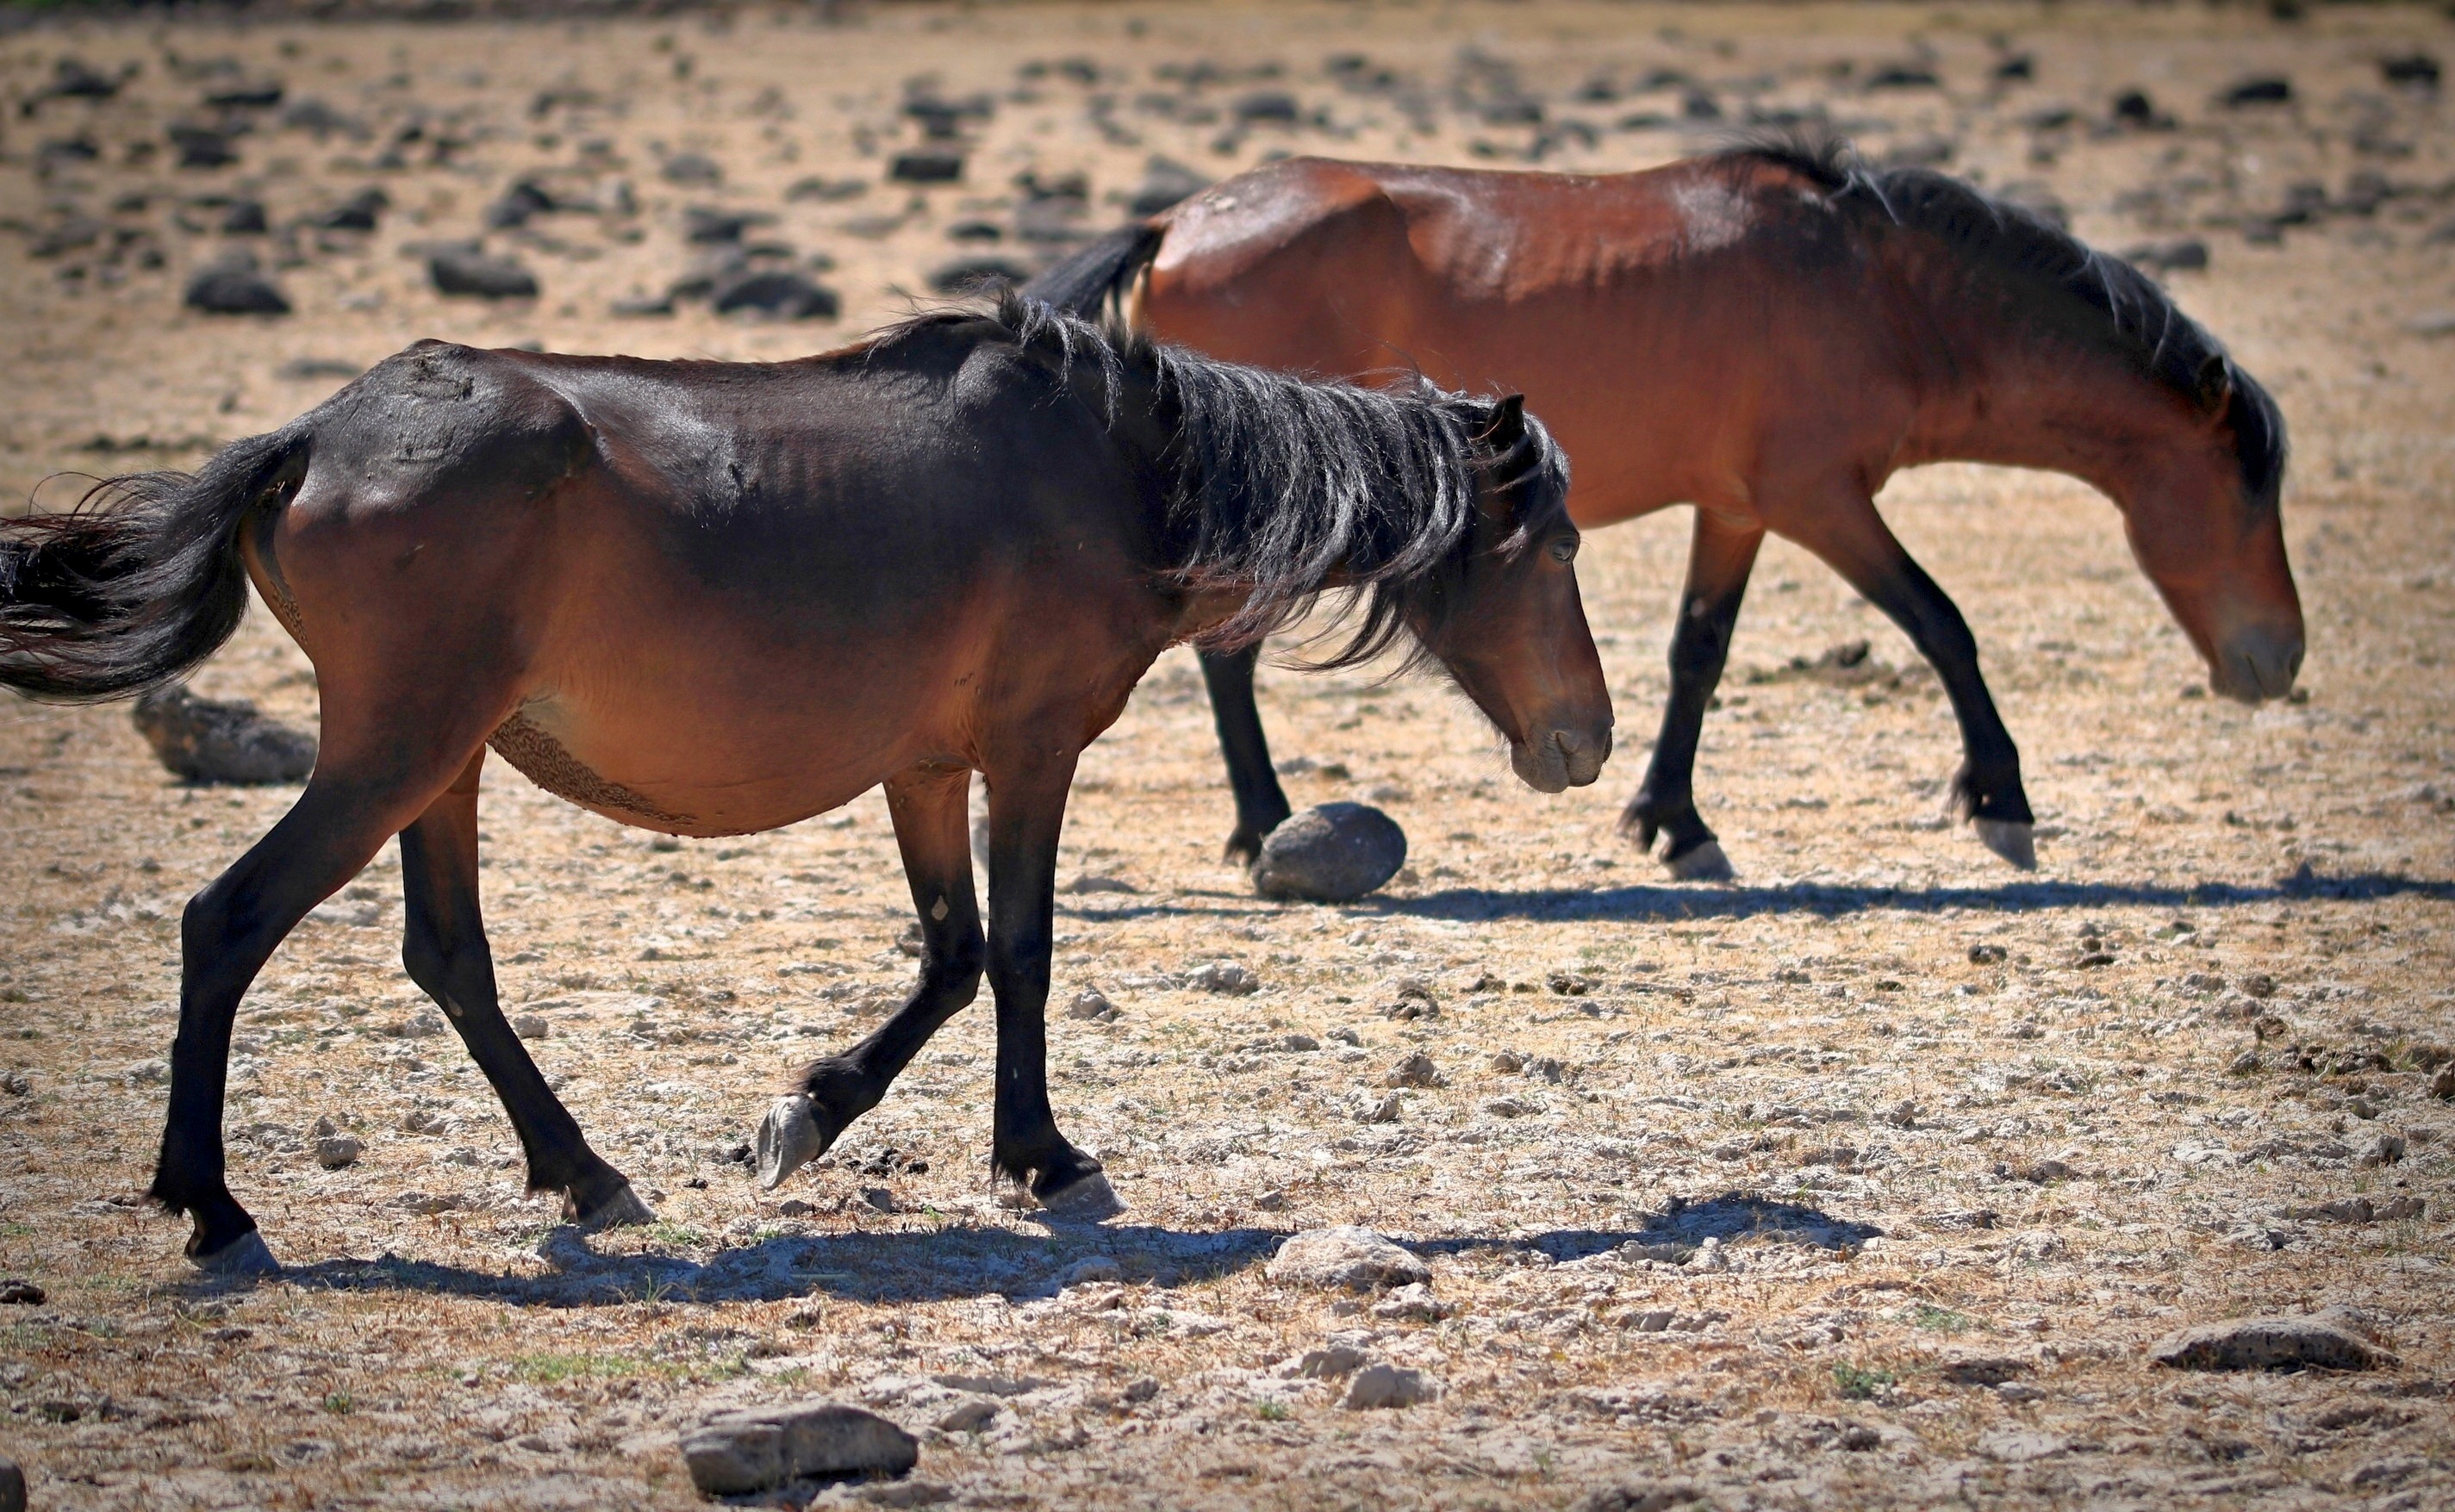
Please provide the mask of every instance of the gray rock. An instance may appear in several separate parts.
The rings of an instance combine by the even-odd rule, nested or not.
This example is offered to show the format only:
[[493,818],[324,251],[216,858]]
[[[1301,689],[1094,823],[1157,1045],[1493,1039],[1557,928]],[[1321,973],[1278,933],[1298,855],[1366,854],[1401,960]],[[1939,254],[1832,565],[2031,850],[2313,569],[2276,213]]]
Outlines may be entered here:
[[1376,890],[1395,876],[1407,858],[1405,832],[1385,813],[1367,805],[1336,801],[1301,813],[1283,822],[1267,837],[1251,872],[1257,891],[1264,897],[1330,902],[1349,901]]
[[1417,1050],[1403,1058],[1385,1077],[1385,1085],[1395,1088],[1434,1088],[1446,1085],[1446,1079],[1429,1055]]
[[681,152],[665,159],[660,168],[661,176],[668,182],[680,185],[712,185],[720,182],[723,176],[720,165],[707,155],[696,152]]
[[333,1135],[319,1138],[314,1142],[314,1156],[320,1165],[327,1169],[341,1169],[355,1163],[363,1153],[363,1145],[357,1139],[345,1135]]
[[833,319],[841,312],[841,297],[834,292],[790,270],[751,271],[719,283],[712,292],[712,307],[718,313],[753,312],[786,319]]
[[40,1306],[47,1301],[47,1292],[39,1283],[21,1279],[0,1280],[0,1304]]
[[1103,1022],[1112,1022],[1123,1016],[1096,986],[1085,985],[1069,1002],[1066,1009],[1067,1017],[1074,1019]]
[[1030,269],[1013,259],[992,255],[956,258],[929,272],[927,281],[932,291],[941,294],[970,295],[991,292],[1004,286],[1018,286],[1029,280]]
[[713,1416],[682,1438],[680,1448],[696,1487],[705,1496],[737,1495],[772,1489],[801,1479],[882,1474],[901,1478],[918,1462],[918,1440],[890,1421],[858,1407],[814,1399],[769,1408],[734,1411]]
[[1438,1382],[1421,1370],[1377,1362],[1357,1370],[1351,1378],[1342,1406],[1357,1410],[1407,1407],[1437,1400],[1442,1391]]
[[1261,980],[1255,973],[1240,963],[1225,959],[1206,963],[1187,972],[1183,979],[1187,987],[1227,996],[1248,996],[1260,990]]
[[961,152],[930,150],[916,150],[899,153],[891,160],[888,177],[895,182],[921,184],[949,183],[960,180],[964,174],[964,157]]
[[497,299],[536,297],[540,290],[535,275],[515,260],[490,256],[475,247],[437,249],[429,254],[429,276],[438,292],[447,295]]
[[1430,1269],[1422,1260],[1381,1235],[1360,1226],[1341,1225],[1297,1234],[1287,1240],[1266,1267],[1265,1278],[1276,1283],[1343,1289],[1362,1293],[1431,1280]]
[[551,1026],[549,1021],[540,1016],[533,1014],[521,1014],[511,1018],[510,1026],[517,1037],[525,1039],[543,1039],[551,1035]]
[[1147,161],[1144,179],[1129,200],[1128,209],[1133,214],[1146,216],[1157,214],[1207,187],[1209,181],[1190,169],[1167,157],[1154,155]]
[[2339,1309],[2303,1316],[2242,1319],[2184,1328],[2167,1336],[2151,1346],[2150,1360],[2168,1368],[2208,1371],[2327,1369],[2364,1370],[2397,1365],[2397,1357],[2365,1338],[2357,1320]]
[[197,699],[182,685],[149,693],[136,702],[131,718],[168,769],[186,781],[209,784],[254,784],[303,780],[314,767],[317,743],[313,736],[262,716],[252,702]]
[[287,314],[293,308],[277,285],[253,266],[253,258],[244,262],[227,261],[200,270],[188,283],[183,297],[187,307],[208,314]]
[[1575,1512],[1663,1512],[1702,1500],[1703,1493],[1695,1486],[1681,1482],[1654,1486],[1625,1482],[1593,1491],[1576,1504]]

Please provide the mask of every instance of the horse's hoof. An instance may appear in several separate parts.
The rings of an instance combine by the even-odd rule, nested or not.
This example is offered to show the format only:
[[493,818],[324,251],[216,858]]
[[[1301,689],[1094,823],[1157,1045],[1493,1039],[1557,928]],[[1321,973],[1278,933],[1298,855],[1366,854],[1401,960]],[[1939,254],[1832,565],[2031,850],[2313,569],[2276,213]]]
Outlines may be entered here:
[[625,1180],[613,1195],[588,1211],[580,1211],[575,1198],[567,1197],[563,1214],[565,1220],[590,1232],[609,1228],[650,1224],[656,1221],[656,1214],[635,1193]]
[[1693,849],[1664,859],[1664,865],[1674,879],[1686,881],[1730,881],[1735,878],[1735,869],[1716,840],[1707,839]]
[[2018,869],[2031,871],[2037,869],[2033,824],[2029,822],[1978,818],[1972,820],[1978,837],[1986,848]]
[[1093,1222],[1117,1216],[1125,1211],[1125,1206],[1103,1171],[1095,1169],[1056,1190],[1038,1194],[1042,1209],[1050,1218],[1066,1221]]
[[259,1277],[278,1274],[281,1268],[257,1230],[251,1229],[217,1251],[191,1257],[193,1263],[200,1270],[213,1275],[228,1277]]
[[761,1121],[756,1139],[756,1172],[761,1190],[773,1190],[808,1160],[822,1152],[824,1142],[814,1118],[814,1103],[807,1095],[798,1094],[779,1099]]

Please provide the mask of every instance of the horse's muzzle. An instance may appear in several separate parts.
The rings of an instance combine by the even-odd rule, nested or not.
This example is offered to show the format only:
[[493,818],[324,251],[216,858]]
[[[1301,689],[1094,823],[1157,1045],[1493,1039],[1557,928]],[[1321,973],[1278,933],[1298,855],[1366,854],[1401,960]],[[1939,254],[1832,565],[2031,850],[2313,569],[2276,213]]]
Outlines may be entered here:
[[1571,787],[1593,784],[1612,750],[1613,736],[1608,725],[1591,733],[1553,728],[1537,740],[1512,744],[1512,766],[1520,779],[1538,792],[1554,795]]
[[2292,690],[2303,656],[2304,643],[2300,634],[2281,634],[2256,627],[2236,632],[2222,644],[2210,673],[2210,686],[2219,695],[2249,705],[2285,696]]

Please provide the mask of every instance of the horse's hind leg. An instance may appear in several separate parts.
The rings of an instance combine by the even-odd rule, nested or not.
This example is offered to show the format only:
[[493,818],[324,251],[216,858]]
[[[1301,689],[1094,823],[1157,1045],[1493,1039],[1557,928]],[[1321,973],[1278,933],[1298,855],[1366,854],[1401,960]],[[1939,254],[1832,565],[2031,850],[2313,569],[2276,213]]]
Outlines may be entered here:
[[410,976],[443,1010],[506,1109],[524,1151],[530,1189],[563,1192],[566,1218],[590,1226],[650,1221],[654,1217],[623,1178],[590,1148],[576,1121],[552,1092],[500,1012],[492,960],[480,916],[477,812],[482,746],[450,787],[400,834],[407,919],[402,959]]
[[249,984],[282,939],[307,912],[356,875],[387,838],[448,779],[449,767],[429,776],[396,770],[378,781],[358,780],[340,775],[336,762],[320,765],[295,805],[257,844],[188,904],[182,922],[183,965],[179,1023],[172,1049],[168,1117],[150,1196],[170,1211],[189,1215],[193,1228],[185,1251],[203,1268],[229,1271],[269,1271],[274,1264],[251,1217],[228,1190],[221,1129],[230,1042],[236,1010]]
[[1259,643],[1235,652],[1201,652],[1199,657],[1213,710],[1214,719],[1236,806],[1237,823],[1225,847],[1225,859],[1248,865],[1258,857],[1263,839],[1291,814],[1290,806],[1273,770],[1254,692],[1254,675],[1260,651]]
[[894,1079],[943,1023],[976,998],[984,954],[966,834],[969,772],[963,769],[919,768],[887,779],[885,793],[921,928],[923,948],[919,979],[904,1006],[845,1054],[820,1058],[796,1077],[797,1090],[773,1107],[759,1130],[756,1171],[762,1186],[772,1190],[802,1163],[825,1152],[855,1119],[878,1104]]
[[2021,870],[2034,869],[2033,816],[2021,780],[2017,748],[1980,675],[1976,641],[1958,607],[1907,553],[1877,514],[1871,500],[1854,488],[1832,508],[1801,517],[1799,532],[1786,532],[1821,557],[1906,633],[1935,669],[1953,704],[1964,744],[1964,762],[1953,780],[1953,802],[1989,849]]
[[1050,981],[1055,863],[1074,758],[1042,750],[1016,771],[998,769],[992,794],[988,972],[996,1000],[998,1040],[992,1154],[997,1170],[1027,1187],[1048,1209],[1079,1217],[1108,1216],[1119,1206],[1099,1163],[1065,1140],[1056,1126],[1047,1092],[1045,1006]]
[[1667,837],[1661,859],[1675,877],[1722,881],[1734,876],[1729,861],[1694,804],[1693,776],[1703,719],[1722,673],[1752,568],[1764,535],[1761,527],[1734,527],[1701,506],[1696,512],[1689,568],[1669,655],[1671,681],[1662,725],[1642,784],[1622,814],[1619,830],[1649,851],[1658,832]]

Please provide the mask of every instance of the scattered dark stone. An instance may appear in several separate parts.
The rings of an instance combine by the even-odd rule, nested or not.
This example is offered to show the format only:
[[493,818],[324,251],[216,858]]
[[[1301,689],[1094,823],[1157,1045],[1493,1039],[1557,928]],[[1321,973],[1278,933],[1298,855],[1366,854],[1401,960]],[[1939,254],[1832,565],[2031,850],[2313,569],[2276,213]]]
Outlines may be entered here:
[[1295,125],[1301,118],[1300,105],[1292,94],[1285,91],[1266,90],[1248,93],[1235,101],[1232,110],[1235,120],[1243,124]]
[[181,684],[144,695],[133,707],[131,718],[167,768],[185,781],[203,784],[258,784],[302,781],[314,767],[316,744],[314,736],[263,716],[249,700],[220,701],[196,698]]
[[869,187],[866,181],[853,178],[834,179],[819,176],[809,176],[797,181],[786,190],[784,198],[791,203],[814,202],[834,203],[858,197],[865,193]]
[[506,230],[520,227],[538,215],[552,212],[556,207],[553,197],[533,181],[525,178],[513,183],[484,211],[483,221],[490,229]]
[[1190,169],[1165,156],[1153,155],[1146,163],[1144,179],[1128,200],[1128,209],[1136,215],[1157,214],[1207,188],[1209,181]]
[[359,192],[341,203],[313,218],[312,224],[319,229],[371,232],[377,228],[381,214],[390,205],[390,198],[381,188],[370,187]]
[[2122,91],[2116,96],[2111,105],[2111,115],[2117,123],[2143,130],[2170,130],[2175,124],[2171,116],[2158,110],[2150,97],[2144,91],[2134,89]]
[[2032,54],[2020,53],[2002,58],[1992,70],[1991,76],[1997,83],[2028,82],[2035,78],[2035,62]]
[[2253,106],[2289,103],[2294,96],[2290,82],[2285,77],[2269,75],[2248,78],[2236,83],[2222,93],[2219,101],[2228,109],[2239,109]]
[[176,155],[176,166],[182,169],[206,170],[222,167],[236,162],[238,157],[230,133],[217,129],[189,125],[173,125],[166,131]]
[[2393,1366],[2399,1362],[2394,1355],[2369,1341],[2350,1315],[2332,1309],[2313,1315],[2236,1320],[2186,1328],[2168,1335],[2150,1348],[2154,1363],[2175,1369],[2213,1371],[2328,1369],[2353,1371]]
[[223,233],[234,235],[266,234],[269,230],[269,219],[265,206],[260,201],[249,198],[232,200],[225,208],[220,229]]
[[1725,113],[1713,92],[1700,89],[1690,89],[1683,96],[1681,113],[1683,119],[1693,122],[1718,121],[1725,118]]
[[2343,212],[2365,217],[2373,215],[2385,201],[2396,196],[2396,191],[2384,175],[2374,171],[2358,171],[2348,177],[2343,195],[2334,203],[2334,208]]
[[2142,244],[2130,248],[2121,253],[2122,258],[2136,267],[2151,272],[2198,272],[2209,267],[2210,255],[2206,243],[2197,238],[2181,238],[2174,240]]
[[948,228],[948,239],[961,243],[995,243],[1004,239],[1004,230],[995,223],[982,220],[972,220],[956,223]]
[[22,1279],[0,1280],[0,1304],[28,1305],[42,1305],[47,1300],[47,1291],[40,1284]]
[[841,312],[840,295],[793,271],[749,271],[716,285],[712,292],[712,308],[719,313],[757,312],[786,319],[833,319]]
[[437,291],[447,295],[461,295],[494,299],[534,297],[538,293],[538,283],[530,272],[515,260],[489,256],[476,247],[434,250],[429,258],[429,274]]
[[2426,53],[2415,52],[2380,59],[2380,68],[2384,81],[2392,86],[2434,91],[2439,87],[2442,77],[2441,65],[2435,57]]
[[93,162],[100,157],[100,148],[90,136],[81,135],[46,141],[37,149],[37,163],[40,170],[47,172],[66,164]]
[[0,1512],[27,1512],[27,1486],[23,1470],[15,1462],[0,1457]]
[[1941,81],[1933,69],[1920,64],[1896,63],[1879,67],[1867,77],[1864,87],[1870,91],[1940,88]]
[[675,297],[670,294],[655,296],[640,295],[618,300],[609,307],[609,312],[617,317],[635,318],[671,316],[676,311]]
[[2071,127],[2078,119],[2078,112],[2067,106],[2047,106],[2022,115],[2020,125],[2034,131],[2053,131]]
[[960,152],[931,150],[916,150],[898,153],[891,161],[888,177],[897,182],[918,184],[946,183],[959,181],[963,175],[965,158]]
[[336,133],[362,139],[370,134],[363,123],[339,111],[322,100],[310,97],[294,102],[282,112],[281,125],[287,129],[308,131],[320,139]]
[[195,273],[185,290],[184,301],[188,308],[213,314],[287,314],[293,308],[277,285],[256,268],[254,256],[242,254],[206,267]]
[[103,99],[116,95],[123,79],[101,73],[78,59],[64,57],[55,62],[53,79],[49,93],[56,97]]
[[1085,239],[1084,221],[1088,212],[1085,199],[1063,196],[1048,196],[1027,200],[1015,211],[1015,229],[1018,239],[1034,244],[1069,243]]
[[1030,277],[1030,270],[1009,258],[988,255],[958,258],[938,267],[928,274],[928,285],[934,292],[952,295],[980,294],[993,292],[1003,286],[1023,284]]
[[684,240],[695,245],[710,245],[740,242],[747,229],[775,223],[776,216],[762,212],[731,211],[703,207],[689,207],[683,212]]
[[110,229],[97,218],[77,211],[70,211],[32,238],[29,245],[29,256],[47,258],[94,246]]
[[1266,897],[1337,902],[1363,897],[1388,882],[1405,863],[1408,843],[1403,830],[1384,812],[1361,803],[1333,802],[1301,813],[1283,822],[1267,837],[1251,872],[1257,891]]
[[859,1408],[818,1399],[776,1407],[719,1414],[682,1437],[680,1449],[696,1487],[705,1496],[729,1496],[770,1490],[802,1479],[906,1475],[919,1461],[918,1440],[887,1420]]
[[685,152],[667,157],[661,166],[660,172],[665,181],[679,185],[715,185],[722,180],[721,167],[713,159],[702,153]]
[[1682,1482],[1649,1484],[1626,1482],[1593,1491],[1576,1504],[1575,1512],[1664,1512],[1703,1500],[1704,1492],[1693,1484]]
[[280,103],[284,95],[284,86],[279,80],[264,80],[225,86],[210,91],[205,96],[205,104],[216,108],[270,108]]

